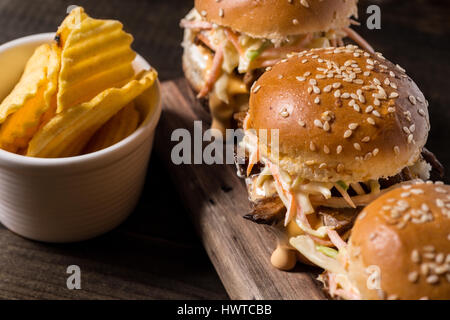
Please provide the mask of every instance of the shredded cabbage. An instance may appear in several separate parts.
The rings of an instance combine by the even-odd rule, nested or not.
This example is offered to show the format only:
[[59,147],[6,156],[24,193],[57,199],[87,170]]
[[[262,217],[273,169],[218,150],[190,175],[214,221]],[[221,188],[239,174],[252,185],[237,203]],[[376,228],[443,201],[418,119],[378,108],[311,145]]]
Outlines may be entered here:
[[326,255],[323,253],[318,251],[314,242],[309,236],[301,235],[296,237],[290,238],[289,243],[295,248],[304,256],[310,261],[320,267],[331,272],[339,274],[340,273],[345,273],[343,266],[339,262],[339,261]]

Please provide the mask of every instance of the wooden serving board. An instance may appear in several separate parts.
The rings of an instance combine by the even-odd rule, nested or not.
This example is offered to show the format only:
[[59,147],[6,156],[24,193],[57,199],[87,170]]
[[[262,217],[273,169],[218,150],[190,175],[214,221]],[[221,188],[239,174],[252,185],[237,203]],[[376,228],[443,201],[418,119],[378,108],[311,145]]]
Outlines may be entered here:
[[189,212],[199,235],[231,299],[326,299],[324,294],[315,279],[318,270],[304,266],[299,266],[292,272],[279,271],[271,266],[270,257],[275,245],[274,237],[266,226],[256,224],[241,217],[249,211],[249,204],[244,183],[236,174],[236,168],[232,165],[174,165],[171,160],[171,149],[177,142],[171,142],[171,133],[178,128],[187,128],[193,137],[194,120],[203,120],[203,127],[205,131],[210,121],[208,113],[197,101],[185,79],[162,83],[162,92],[163,110],[155,141],[155,149],[161,159],[165,163],[182,200]]

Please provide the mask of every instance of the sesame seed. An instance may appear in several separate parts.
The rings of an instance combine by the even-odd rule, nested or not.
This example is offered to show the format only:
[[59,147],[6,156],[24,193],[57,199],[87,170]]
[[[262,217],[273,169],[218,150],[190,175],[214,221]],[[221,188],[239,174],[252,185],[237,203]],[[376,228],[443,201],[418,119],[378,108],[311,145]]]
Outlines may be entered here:
[[412,262],[416,263],[420,263],[421,259],[420,260],[420,255],[417,249],[414,249],[411,254],[411,258]]
[[377,148],[375,148],[372,152],[372,153],[375,157],[379,152],[379,149]]
[[399,195],[403,198],[409,197],[410,196],[410,192],[404,192]]
[[390,107],[387,109],[388,113],[394,113],[396,111],[395,107]]
[[412,124],[409,128],[410,132],[413,133],[414,133],[415,129],[415,124]]
[[314,103],[316,104],[320,104],[320,99],[321,98],[317,97],[314,99]]
[[368,123],[372,125],[375,125],[376,124],[373,118],[369,117],[368,116],[367,121]]
[[335,99],[336,98],[339,98],[341,94],[340,91],[341,90],[336,90],[334,94]]
[[368,136],[367,136],[363,138],[362,137],[361,142],[366,143],[370,141],[370,137]]
[[358,128],[359,124],[357,123],[350,123],[348,126],[348,127],[350,130],[354,130]]
[[344,138],[348,138],[352,135],[353,131],[351,130],[346,130],[344,133]]
[[283,108],[280,113],[280,114],[283,118],[287,118],[289,115],[289,113],[286,108]]
[[309,145],[311,151],[316,151],[316,144],[315,146],[314,142],[311,141],[310,143],[310,147]]
[[374,110],[373,109],[372,114],[379,118],[381,117],[381,114],[376,110]]
[[297,76],[296,79],[301,82],[305,81],[306,79],[306,78],[299,76]]
[[301,127],[305,127],[306,125],[306,124],[303,120],[299,120],[298,123]]
[[203,11],[202,9],[201,14],[204,18],[207,14],[208,13],[204,10]]
[[408,280],[413,283],[417,282],[417,281],[419,278],[419,273],[415,271],[408,274]]
[[320,91],[319,87],[318,87],[314,85],[313,88],[313,92],[316,94],[320,94],[321,91]]
[[320,120],[316,119],[314,121],[314,125],[317,127],[322,128],[323,126],[322,122]]
[[416,98],[414,96],[410,95],[408,98],[410,102],[414,105],[416,105]]
[[309,82],[309,84],[314,85],[312,86],[317,85],[317,81],[314,79],[310,79]]
[[299,23],[300,22],[296,19],[293,19],[292,22],[294,25],[298,25]]
[[354,143],[353,145],[356,150],[361,151],[361,147],[359,143]]
[[335,89],[339,89],[337,88],[341,87],[341,83],[337,82],[336,82],[332,84],[332,87]]
[[262,85],[258,85],[254,88],[253,92],[256,93],[260,90],[261,86]]
[[326,145],[324,145],[323,149],[326,154],[329,154],[330,152],[330,150],[328,146]]
[[303,65],[304,64],[309,61],[307,60],[309,59],[304,59],[301,61]]
[[424,117],[425,115],[425,111],[422,109],[418,109],[419,116],[420,115]]
[[406,72],[406,70],[400,66],[401,65],[396,64],[396,68],[403,72]]
[[396,92],[391,92],[389,96],[389,98],[395,98],[399,97],[399,94]]
[[336,153],[339,154],[341,153],[343,148],[342,147],[341,145],[338,145],[336,149]]
[[328,86],[324,87],[323,91],[326,93],[330,92],[332,88],[332,86],[330,85],[326,85]]
[[328,166],[327,165],[326,163],[322,163],[319,165],[319,169],[322,169]]
[[308,165],[314,165],[315,164],[315,160],[307,160],[305,163]]
[[221,8],[219,10],[219,15],[220,17],[224,17],[224,10],[225,9]]
[[426,282],[429,284],[435,284],[439,282],[439,277],[436,275],[431,275],[426,278]]
[[373,81],[375,85],[381,85],[381,82],[377,79],[379,78],[374,78]]
[[330,125],[328,121],[326,121],[323,126],[323,130],[325,131],[329,131],[330,129]]
[[373,111],[374,109],[372,105],[369,105],[365,110],[366,113],[369,113]]
[[394,148],[394,152],[397,156],[400,152],[400,150],[399,146],[394,146],[393,150]]
[[409,137],[407,139],[408,143],[414,142],[413,141],[413,137],[414,139],[413,134],[411,134],[407,136]]

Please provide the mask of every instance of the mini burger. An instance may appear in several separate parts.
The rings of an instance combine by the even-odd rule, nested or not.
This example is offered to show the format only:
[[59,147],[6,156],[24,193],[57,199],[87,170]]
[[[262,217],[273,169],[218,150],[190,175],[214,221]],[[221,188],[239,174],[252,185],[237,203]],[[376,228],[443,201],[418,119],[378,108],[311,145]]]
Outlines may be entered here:
[[195,7],[181,22],[181,27],[185,28],[184,42],[183,66],[186,77],[197,92],[199,98],[208,98],[212,119],[212,127],[221,130],[232,127],[234,117],[241,121],[248,107],[248,90],[265,69],[285,58],[288,53],[301,51],[307,48],[319,48],[339,45],[343,45],[343,38],[348,36],[369,51],[374,51],[364,40],[349,27],[352,22],[351,17],[357,15],[357,0],[269,0],[265,1],[243,0],[236,1],[228,0],[195,0]]
[[[246,217],[256,222],[276,225],[282,227],[278,247],[272,257],[272,262],[277,268],[288,269],[294,267],[297,255],[289,243],[290,238],[303,235],[309,238],[308,247],[294,246],[301,254],[301,259],[320,265],[314,254],[335,255],[340,248],[344,247],[356,214],[377,197],[399,184],[411,183],[414,179],[428,179],[432,167],[422,155],[429,131],[428,104],[422,93],[401,67],[390,62],[379,53],[370,53],[352,45],[344,47],[331,47],[311,50],[289,55],[263,74],[252,86],[248,113],[243,123],[245,135],[239,146],[247,152],[237,152],[238,173],[247,177],[246,182],[253,209]],[[245,155],[245,160],[238,154]]]
[[[336,259],[323,255],[321,262],[326,271],[320,278],[331,296],[336,298],[373,300],[378,299],[403,299],[407,300],[424,299],[450,299],[450,186],[429,182],[400,187],[385,194],[365,208],[358,217],[354,226],[347,246],[340,249]],[[309,239],[300,237],[291,239],[292,244],[296,246],[314,246]]]

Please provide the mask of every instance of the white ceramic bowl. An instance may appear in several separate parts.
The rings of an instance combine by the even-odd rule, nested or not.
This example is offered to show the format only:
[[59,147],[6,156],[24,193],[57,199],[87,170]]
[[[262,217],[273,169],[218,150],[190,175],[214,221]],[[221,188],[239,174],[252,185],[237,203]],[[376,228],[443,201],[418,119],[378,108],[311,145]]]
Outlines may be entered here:
[[[106,149],[90,154],[67,158],[49,159],[26,157],[0,150],[0,220],[7,228],[24,237],[45,242],[71,242],[89,239],[113,229],[127,218],[134,208],[139,198],[143,186],[154,137],[155,129],[161,113],[160,92],[159,82],[136,100],[143,119],[141,126],[131,135],[122,141]],[[0,101],[9,93],[17,82],[28,59],[38,45],[52,40],[55,34],[48,33],[29,36],[4,44],[0,46]],[[133,66],[139,69],[149,69],[149,65],[141,56],[137,56]]]

